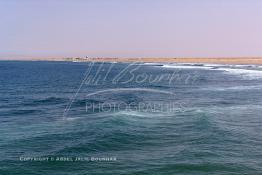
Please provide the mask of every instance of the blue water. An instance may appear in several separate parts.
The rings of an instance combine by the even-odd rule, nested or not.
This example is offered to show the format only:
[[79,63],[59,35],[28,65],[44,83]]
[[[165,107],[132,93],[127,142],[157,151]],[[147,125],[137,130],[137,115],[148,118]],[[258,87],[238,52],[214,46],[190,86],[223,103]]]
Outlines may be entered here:
[[[109,174],[212,174],[262,174],[262,70],[260,66],[246,66],[187,64],[144,64],[108,63],[41,62],[5,61],[0,61],[0,175],[24,175],[52,174],[56,175]],[[49,158],[48,160],[40,161],[36,158]],[[77,158],[86,158],[78,162]],[[117,105],[113,109],[112,104]],[[101,158],[112,158],[107,160]],[[66,159],[56,159],[61,157]],[[35,158],[31,160],[25,158]]]

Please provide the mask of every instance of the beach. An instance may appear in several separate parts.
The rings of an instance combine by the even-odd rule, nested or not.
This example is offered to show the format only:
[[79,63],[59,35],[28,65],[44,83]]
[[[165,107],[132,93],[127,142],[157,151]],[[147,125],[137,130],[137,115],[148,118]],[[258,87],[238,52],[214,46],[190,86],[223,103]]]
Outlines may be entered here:
[[[119,63],[123,62],[123,63],[127,62],[131,62],[152,63],[197,63],[202,64],[200,63],[219,64],[226,64],[231,65],[229,64],[236,65],[262,65],[262,57],[235,57],[229,58],[231,57],[225,58],[196,58],[198,57],[192,58],[125,58],[97,57],[93,58],[75,57],[48,57],[32,58],[28,57],[28,58],[25,57],[24,59],[23,57],[23,61],[58,61],[89,62],[119,62]],[[13,59],[18,61],[22,59],[20,59]],[[5,60],[10,60],[8,59],[2,59]]]
[[107,62],[150,62],[154,63],[158,62],[165,63],[167,62],[172,63],[201,63],[220,64],[256,64],[261,65],[262,63],[262,58],[251,58],[242,57],[238,58],[98,58],[80,59],[84,61]]

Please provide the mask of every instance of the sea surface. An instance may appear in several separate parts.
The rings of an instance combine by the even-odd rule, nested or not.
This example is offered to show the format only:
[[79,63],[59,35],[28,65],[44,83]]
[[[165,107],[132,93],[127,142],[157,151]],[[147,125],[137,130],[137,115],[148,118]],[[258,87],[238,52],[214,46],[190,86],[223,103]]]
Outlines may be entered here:
[[0,175],[73,175],[106,174],[167,175],[175,174],[184,175],[211,175],[234,174],[257,175],[262,173],[262,66],[254,65],[183,64],[153,63],[103,63],[28,61],[0,61]]

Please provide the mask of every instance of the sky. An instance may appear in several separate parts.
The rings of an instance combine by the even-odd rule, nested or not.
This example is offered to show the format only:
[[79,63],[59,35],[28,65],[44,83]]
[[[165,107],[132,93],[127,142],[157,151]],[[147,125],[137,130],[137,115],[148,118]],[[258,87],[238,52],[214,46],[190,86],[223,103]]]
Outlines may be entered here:
[[0,59],[35,57],[71,57],[78,56],[101,57],[250,57],[262,56],[262,0],[46,0],[42,1],[30,0],[0,0]]

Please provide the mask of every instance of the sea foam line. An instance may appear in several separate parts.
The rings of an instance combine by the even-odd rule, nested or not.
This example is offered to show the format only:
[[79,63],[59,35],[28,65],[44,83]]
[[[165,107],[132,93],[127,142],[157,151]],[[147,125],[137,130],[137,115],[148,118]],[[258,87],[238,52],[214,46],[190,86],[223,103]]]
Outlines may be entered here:
[[[202,64],[198,65],[190,64],[165,64],[161,67],[166,68],[187,69],[198,69],[211,70],[222,71],[226,74],[236,75],[237,76],[241,76],[242,78],[246,78],[251,80],[253,79],[257,79],[262,78],[262,70],[252,69],[244,69],[246,68],[250,68],[250,67],[254,68],[254,65],[230,65],[212,64]],[[256,66],[256,68],[260,68],[260,66]]]
[[226,68],[219,68],[218,70],[224,71],[226,74],[230,74],[240,76],[244,78],[253,79],[255,79],[262,78],[262,71],[258,70],[254,70],[242,69]]

